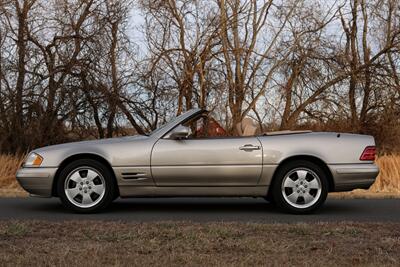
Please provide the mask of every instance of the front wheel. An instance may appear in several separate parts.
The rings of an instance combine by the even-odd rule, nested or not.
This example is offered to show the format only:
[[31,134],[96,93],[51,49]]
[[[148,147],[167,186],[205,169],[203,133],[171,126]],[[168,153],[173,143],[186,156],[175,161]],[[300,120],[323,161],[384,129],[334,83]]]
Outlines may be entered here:
[[322,206],[326,199],[328,191],[328,183],[326,175],[321,167],[311,162],[302,160],[298,160],[296,161],[290,162],[281,167],[278,171],[272,187],[272,196],[277,206],[286,211],[297,214],[304,214],[313,212]]
[[64,206],[77,212],[84,213],[96,212],[104,208],[112,202],[115,197],[114,194],[115,183],[111,173],[103,164],[91,159],[82,159],[73,162],[68,165],[61,171],[57,186],[58,194]]

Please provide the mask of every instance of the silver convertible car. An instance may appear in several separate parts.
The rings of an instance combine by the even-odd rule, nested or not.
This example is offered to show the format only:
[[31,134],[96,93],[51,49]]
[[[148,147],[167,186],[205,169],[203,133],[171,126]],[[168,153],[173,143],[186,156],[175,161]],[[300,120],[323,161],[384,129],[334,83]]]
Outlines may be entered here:
[[257,128],[250,118],[246,118],[236,126],[239,136],[230,136],[206,110],[194,109],[183,114],[146,136],[136,136],[70,143],[39,148],[30,153],[16,175],[21,186],[32,195],[47,197],[59,197],[66,207],[78,212],[93,212],[104,208],[118,197],[207,197],[211,196],[228,197],[263,197],[275,204],[280,208],[291,213],[309,213],[321,207],[326,199],[328,192],[346,191],[358,188],[367,188],[374,182],[379,170],[374,163],[375,155],[375,143],[373,137],[364,135],[302,131],[291,131],[264,133],[257,133]]

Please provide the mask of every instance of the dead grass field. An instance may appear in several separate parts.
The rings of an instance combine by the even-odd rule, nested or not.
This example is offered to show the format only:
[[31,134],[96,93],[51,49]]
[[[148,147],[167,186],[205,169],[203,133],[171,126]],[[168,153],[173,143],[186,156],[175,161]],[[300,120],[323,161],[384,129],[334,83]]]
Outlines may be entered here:
[[91,266],[109,265],[124,266],[268,266],[280,265],[347,266],[353,265],[374,266],[398,266],[400,259],[400,224],[378,223],[371,224],[345,223],[283,224],[228,223],[187,223],[183,222],[145,223],[100,222],[86,221],[70,221],[61,223],[45,222],[11,222],[0,222],[0,266],[29,266],[33,264],[39,266],[76,266],[80,265]]
[[[355,190],[351,192],[339,193],[335,193],[331,194],[332,197],[343,198],[383,198],[400,197],[400,155],[384,155],[379,157],[376,161],[380,168],[380,173],[376,181],[369,190]],[[19,156],[7,155],[0,155],[0,196],[5,196],[9,197],[16,196],[27,196],[27,194],[18,184],[15,178],[15,174],[18,168],[24,159],[23,155]]]
[[377,158],[377,163],[380,169],[380,173],[378,178],[375,183],[371,186],[370,191],[373,192],[382,192],[395,193],[400,194],[400,155],[384,155]]
[[0,154],[0,196],[6,197],[25,196],[29,195],[19,186],[16,180],[15,175],[17,170],[22,163],[24,159],[25,155],[14,155]]

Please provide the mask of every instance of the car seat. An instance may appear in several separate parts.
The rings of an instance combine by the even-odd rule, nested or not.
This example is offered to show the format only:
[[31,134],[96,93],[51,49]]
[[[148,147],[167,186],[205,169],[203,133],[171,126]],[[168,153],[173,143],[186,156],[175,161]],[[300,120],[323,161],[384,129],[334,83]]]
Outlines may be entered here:
[[253,120],[253,119],[246,117],[239,123],[237,123],[236,127],[237,133],[238,131],[239,136],[254,136],[257,130],[257,128]]

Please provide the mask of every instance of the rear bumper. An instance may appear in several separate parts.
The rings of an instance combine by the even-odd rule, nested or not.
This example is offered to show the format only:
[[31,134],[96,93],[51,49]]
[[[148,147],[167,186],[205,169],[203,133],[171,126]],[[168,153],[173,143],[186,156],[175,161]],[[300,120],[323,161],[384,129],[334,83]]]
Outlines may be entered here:
[[367,189],[375,182],[376,178],[379,173],[379,169],[376,165],[372,163],[373,164],[349,164],[341,165],[343,164],[333,165],[329,165],[335,184],[334,191],[349,191],[355,189]]
[[24,190],[33,195],[45,197],[52,197],[52,189],[54,177],[57,170],[57,168],[42,168],[22,168],[18,170],[16,174],[16,178],[19,183]]

